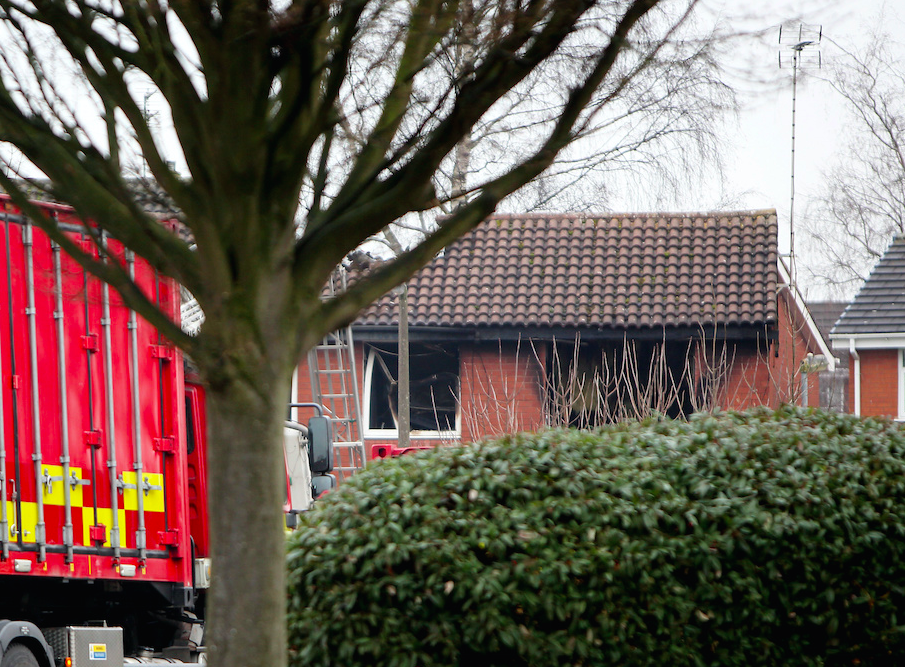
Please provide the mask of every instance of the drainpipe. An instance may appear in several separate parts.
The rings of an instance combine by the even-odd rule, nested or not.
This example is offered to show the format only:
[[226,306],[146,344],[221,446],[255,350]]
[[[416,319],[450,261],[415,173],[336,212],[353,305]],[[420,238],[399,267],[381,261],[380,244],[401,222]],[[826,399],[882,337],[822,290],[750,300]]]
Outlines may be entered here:
[[849,351],[854,363],[853,374],[854,372],[854,386],[853,411],[856,416],[861,416],[861,369],[860,356],[857,351],[855,345],[855,339],[851,338],[849,342]]
[[800,374],[801,394],[801,398],[800,402],[801,406],[805,408],[809,407],[809,374],[807,370],[802,370]]

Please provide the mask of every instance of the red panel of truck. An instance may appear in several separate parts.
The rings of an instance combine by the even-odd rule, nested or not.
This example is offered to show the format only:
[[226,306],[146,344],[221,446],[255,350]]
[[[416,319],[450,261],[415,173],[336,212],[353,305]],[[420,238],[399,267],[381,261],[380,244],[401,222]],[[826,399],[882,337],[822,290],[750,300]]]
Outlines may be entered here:
[[[186,483],[185,415],[182,356],[154,327],[127,309],[117,293],[86,272],[21,215],[8,199],[0,199],[0,458],[0,575],[17,573],[24,576],[116,580],[124,578],[191,584],[191,561]],[[105,241],[109,258],[134,274],[137,285],[175,322],[179,322],[180,292],[173,280],[159,277],[145,261],[130,258],[117,242]],[[69,236],[87,249],[97,248],[68,208],[42,205],[42,209],[65,225]]]
[[206,450],[203,446],[206,423],[206,407],[205,390],[203,386],[191,380],[187,380],[185,393],[187,433],[187,489],[190,532],[194,541],[195,557],[209,557],[208,536],[208,507],[206,457]]

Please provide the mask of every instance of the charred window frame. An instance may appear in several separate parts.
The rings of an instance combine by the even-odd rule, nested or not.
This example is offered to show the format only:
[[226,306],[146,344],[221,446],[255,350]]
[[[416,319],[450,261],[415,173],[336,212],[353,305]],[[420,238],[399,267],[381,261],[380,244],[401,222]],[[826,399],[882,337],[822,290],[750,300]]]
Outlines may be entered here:
[[[459,354],[456,345],[413,343],[409,347],[411,410],[411,429],[413,437],[459,436],[460,431],[459,400]],[[365,375],[364,418],[366,435],[373,437],[396,437],[398,433],[398,344],[380,343],[367,346]]]

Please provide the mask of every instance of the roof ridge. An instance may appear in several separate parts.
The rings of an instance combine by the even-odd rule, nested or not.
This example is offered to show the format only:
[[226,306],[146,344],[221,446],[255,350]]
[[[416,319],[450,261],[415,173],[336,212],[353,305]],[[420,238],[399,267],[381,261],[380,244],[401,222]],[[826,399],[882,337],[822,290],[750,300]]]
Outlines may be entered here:
[[766,208],[762,209],[744,209],[725,211],[684,211],[608,212],[604,211],[594,212],[555,212],[543,211],[523,213],[502,212],[494,213],[487,217],[484,221],[495,220],[544,219],[548,218],[571,219],[603,219],[626,218],[638,219],[643,218],[726,218],[743,216],[748,217],[768,217],[777,215],[776,208]]

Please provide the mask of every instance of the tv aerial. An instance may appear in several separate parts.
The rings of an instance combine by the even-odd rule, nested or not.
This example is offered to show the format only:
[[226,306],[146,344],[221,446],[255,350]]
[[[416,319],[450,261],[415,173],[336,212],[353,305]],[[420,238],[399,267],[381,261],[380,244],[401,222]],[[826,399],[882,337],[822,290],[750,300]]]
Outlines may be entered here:
[[795,244],[794,221],[795,179],[795,144],[796,110],[798,70],[803,69],[819,69],[822,65],[820,46],[822,38],[822,25],[808,25],[803,23],[796,26],[779,26],[779,40],[780,48],[778,55],[780,69],[792,69],[793,74],[792,93],[791,138],[791,189],[789,218],[790,234],[789,267],[791,282],[795,284]]

